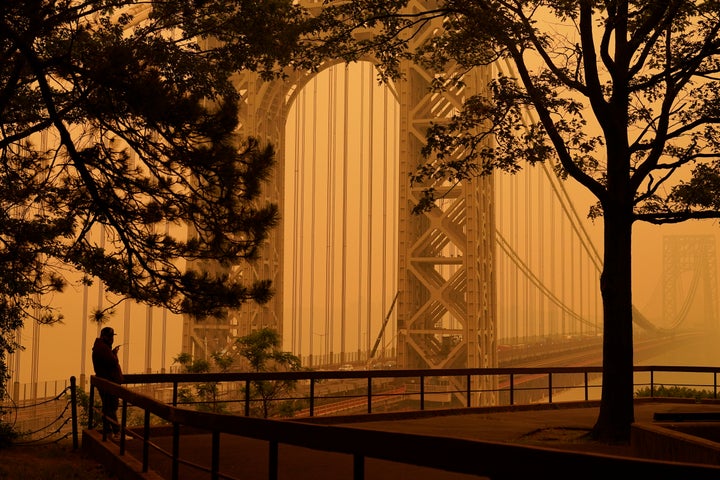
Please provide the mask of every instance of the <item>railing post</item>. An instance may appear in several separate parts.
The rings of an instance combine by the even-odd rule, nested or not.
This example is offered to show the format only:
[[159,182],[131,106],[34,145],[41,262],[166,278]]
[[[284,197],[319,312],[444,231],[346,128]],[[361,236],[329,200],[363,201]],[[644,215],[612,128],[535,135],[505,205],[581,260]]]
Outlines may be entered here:
[[127,400],[123,398],[122,401],[121,413],[121,417],[120,434],[121,432],[120,441],[120,454],[121,456],[125,454],[126,427],[127,421]]
[[651,369],[650,372],[650,396],[651,398],[654,397],[654,370]]
[[589,401],[589,384],[588,373],[586,370],[584,373],[584,385],[585,401]]
[[180,424],[174,421],[173,426],[172,451],[172,463],[171,474],[172,480],[179,480],[179,459],[180,451],[179,453],[180,441]]
[[367,412],[368,414],[372,413],[372,377],[368,376],[367,383]]
[[714,399],[716,399],[718,398],[718,394],[717,375],[717,371],[715,371],[714,373],[713,371],[714,377]]
[[211,438],[212,445],[211,450],[211,480],[217,480],[219,477],[219,473],[220,439],[220,433],[214,430],[212,433]]
[[245,383],[245,416],[249,416],[250,414],[250,380],[246,380]]
[[277,480],[278,476],[278,442],[273,440],[269,441],[269,455],[268,476],[269,480]]
[[425,378],[422,374],[420,377],[420,410],[424,410],[424,400],[425,402],[424,393],[425,388],[424,383],[424,378]]
[[150,411],[146,409],[144,412],[144,427],[142,455],[142,472],[147,474],[149,467],[149,451],[150,429]]
[[172,404],[173,407],[177,407],[178,397],[178,382],[173,380]]
[[314,399],[315,379],[311,377],[310,382],[310,391],[309,395],[310,395],[309,401],[310,405],[309,404],[310,417],[314,417]]
[[466,405],[469,409],[471,406],[471,375],[469,374],[467,375],[466,376],[466,394],[467,398],[466,401]]
[[72,434],[73,450],[77,450],[79,445],[78,438],[78,431],[77,408],[77,394],[76,377],[71,375],[70,380],[71,414],[72,430]]
[[364,456],[357,454],[353,455],[353,480],[364,480]]
[[510,377],[509,379],[510,383],[509,387],[510,389],[510,406],[514,405],[514,374],[510,372]]
[[552,397],[553,393],[552,384],[552,372],[548,372],[548,395],[549,403],[552,404]]

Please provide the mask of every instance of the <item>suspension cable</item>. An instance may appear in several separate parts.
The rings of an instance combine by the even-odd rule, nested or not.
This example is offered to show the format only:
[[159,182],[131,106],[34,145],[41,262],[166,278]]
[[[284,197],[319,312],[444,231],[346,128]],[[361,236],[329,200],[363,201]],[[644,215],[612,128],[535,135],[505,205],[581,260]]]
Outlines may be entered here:
[[368,224],[367,239],[368,243],[367,262],[366,295],[366,324],[367,338],[365,348],[366,353],[370,351],[372,316],[372,296],[373,254],[373,183],[373,162],[374,118],[375,114],[374,103],[374,67],[371,66],[368,70],[369,74],[368,91],[368,167],[368,201],[367,220]]
[[[314,305],[315,269],[315,259],[316,241],[315,237],[316,229],[316,194],[317,172],[317,76],[312,81],[313,87],[312,120],[311,157],[310,159],[311,165],[311,184],[310,201],[311,205],[310,210],[311,217],[310,226],[310,257],[309,266],[310,270],[309,293],[309,304]],[[314,356],[314,315],[310,314],[308,321],[309,323],[309,346],[310,354]]]

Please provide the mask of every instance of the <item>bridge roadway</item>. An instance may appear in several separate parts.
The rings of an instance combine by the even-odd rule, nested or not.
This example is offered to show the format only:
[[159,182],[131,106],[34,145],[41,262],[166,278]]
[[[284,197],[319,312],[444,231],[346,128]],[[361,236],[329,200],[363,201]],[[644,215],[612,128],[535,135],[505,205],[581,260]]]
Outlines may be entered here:
[[[602,338],[594,336],[577,337],[557,342],[527,344],[499,349],[499,367],[537,367],[600,366],[602,362]],[[363,396],[347,400],[341,398],[346,392],[363,390],[367,385],[366,378],[323,381],[315,385],[315,394],[317,398],[337,396],[337,401],[315,409],[315,415],[327,415],[359,413],[365,413],[367,407]],[[635,360],[641,363],[662,353],[666,353],[675,348],[682,348],[703,337],[695,333],[670,336],[652,336],[639,339],[635,343]],[[513,381],[516,388],[525,389],[516,392],[515,404],[533,403],[541,400],[547,387],[547,376],[517,375]],[[567,386],[576,387],[584,382],[581,375],[569,375],[555,379],[554,391],[560,390]],[[399,393],[394,391],[399,386],[388,379],[377,379],[375,385],[377,395]],[[510,384],[508,377],[499,377],[499,388],[508,388]],[[308,395],[308,385],[299,385],[298,390],[299,396]],[[429,384],[426,388],[426,394],[434,387]],[[377,397],[376,402],[378,406],[382,403]],[[401,397],[394,397],[397,401]],[[405,385],[411,387],[416,385]]]
[[[509,346],[501,345],[498,349],[498,362],[500,367],[521,367],[577,366],[602,365],[602,336],[586,336],[572,338],[557,342],[545,342],[530,344]],[[637,362],[642,362],[660,354],[677,349],[681,349],[705,337],[701,332],[688,332],[674,335],[648,335],[636,337],[634,344],[634,354]]]
[[[436,455],[443,455],[443,445],[455,438],[476,441],[477,456],[466,460],[480,472],[498,469],[507,472],[493,478],[533,478],[538,479],[607,478],[607,474],[637,473],[648,467],[634,445],[603,445],[582,438],[597,420],[597,404],[567,403],[550,408],[546,405],[509,408],[462,409],[404,414],[377,414],[317,419],[314,423],[320,422],[353,429],[378,432],[409,434],[422,441],[437,442]],[[278,478],[282,480],[335,480],[352,478],[353,455],[326,452],[288,445],[280,445],[278,452],[279,463]],[[236,479],[251,480],[268,479],[268,442],[233,436],[220,435],[219,471]],[[365,480],[467,480],[487,477],[452,472],[370,458],[365,459]],[[143,443],[138,437],[126,443],[126,455],[119,457],[119,446],[111,441],[103,442],[99,433],[85,431],[82,446],[110,468],[140,472]],[[710,405],[650,401],[636,403],[636,421],[645,424],[652,423],[654,414],[695,411],[720,413],[720,404]],[[180,453],[185,460],[209,469],[211,460],[211,436],[206,434],[187,434],[180,437]],[[653,473],[650,479],[720,478],[720,468],[716,464],[697,473],[690,464],[684,467],[668,464],[667,475]],[[128,476],[119,478],[143,478],[147,480],[171,480],[170,459],[151,449],[150,458],[151,471],[144,476]],[[511,457],[499,458],[495,455],[482,456],[497,445],[510,446],[506,453],[511,454],[513,445],[541,454],[532,465],[516,461]],[[209,473],[181,464],[178,478],[182,480],[210,479]],[[152,441],[167,452],[172,450],[172,436],[155,436]],[[413,442],[389,447],[413,449]],[[628,465],[628,459],[642,462]],[[598,466],[612,467],[609,471]]]

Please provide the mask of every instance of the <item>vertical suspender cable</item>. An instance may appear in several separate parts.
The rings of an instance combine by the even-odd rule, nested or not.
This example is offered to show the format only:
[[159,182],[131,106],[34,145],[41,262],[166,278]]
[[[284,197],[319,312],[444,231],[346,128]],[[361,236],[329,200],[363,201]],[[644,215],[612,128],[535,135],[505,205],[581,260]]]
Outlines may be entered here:
[[[37,391],[39,371],[40,337],[40,311],[38,307],[34,308],[34,314],[32,334],[32,350],[31,373],[31,390],[33,399],[37,399]],[[47,129],[40,134],[40,146],[43,151],[47,151],[48,135]],[[36,301],[38,305],[40,302],[40,295],[36,295]],[[44,166],[47,164],[43,161]]]
[[[86,344],[87,340],[87,328],[89,316],[89,285],[85,282],[83,282],[83,295],[82,306],[81,329],[82,340],[81,351],[80,379],[81,387],[85,389],[86,367],[87,360],[86,357],[87,348]],[[17,349],[15,354],[19,356],[20,349]]]
[[[82,337],[81,342],[81,353],[80,376],[80,387],[85,389],[86,367],[87,338],[88,309],[89,295],[89,287],[86,282],[83,282],[82,318],[81,319],[81,333]],[[19,348],[15,353],[19,356]]]
[[[585,259],[583,256],[583,252],[582,245],[579,245],[578,252],[578,277],[579,301],[579,309],[577,312],[580,316],[580,317],[584,319],[584,314],[585,294],[584,290],[585,286],[584,270]],[[579,326],[580,330],[580,334],[585,334],[584,330],[585,322],[581,321]],[[582,239],[578,239],[579,243]]]
[[[392,199],[392,210],[393,214],[390,218],[392,229],[393,261],[392,280],[393,292],[397,292],[398,288],[398,253],[397,249],[398,239],[398,213],[400,200],[398,193],[400,178],[399,180],[400,160],[399,154],[400,148],[399,144],[400,116],[398,113],[399,107],[398,103],[393,103],[393,124],[394,140],[392,149],[393,169],[393,183],[394,187]],[[397,339],[397,313],[392,326],[390,338]],[[397,356],[397,348],[393,347],[392,356]],[[387,87],[384,93],[389,94]],[[391,340],[394,341],[393,346],[398,342]]]
[[[39,308],[35,307],[35,317],[32,322],[33,323],[32,332],[32,350],[31,373],[31,398],[35,401],[38,397],[37,387],[38,385],[39,361],[40,337]],[[39,298],[37,298],[38,302]]]
[[[507,302],[505,301],[506,293],[507,268],[506,259],[506,255],[501,255],[499,250],[495,248],[496,262],[502,262],[502,265],[498,265],[497,271],[497,296],[496,303],[498,311],[497,315],[499,319],[506,319],[497,323],[497,334],[498,338],[508,338],[507,327],[509,316],[507,313]],[[494,229],[506,237],[503,225],[503,221],[505,217],[504,211],[505,201],[496,201],[497,208],[504,209],[496,213]],[[496,175],[496,183],[495,194],[497,198],[502,198],[504,185],[502,173]]]
[[[517,179],[514,175],[511,180],[512,189],[511,190],[511,204],[513,209],[511,219],[511,228],[513,229],[514,245],[519,245],[519,234],[518,221],[519,219],[517,194],[518,188],[517,183],[518,183]],[[514,320],[515,338],[519,340],[521,333],[519,328],[520,314],[520,309],[519,304],[520,300],[519,295],[519,279],[520,271],[518,266],[515,266],[514,273],[514,284],[512,288],[514,299],[513,304],[515,313],[514,316]]]
[[[381,312],[386,312],[388,307],[386,304],[387,300],[387,275],[388,265],[387,260],[388,254],[387,250],[388,246],[387,238],[388,180],[389,173],[388,164],[388,90],[386,86],[383,90],[382,132],[382,150],[383,166],[382,170],[383,174],[382,191],[382,213],[381,236],[382,248],[381,263],[380,267],[381,271]],[[381,341],[382,357],[385,357],[385,332],[384,329]]]
[[293,209],[291,229],[292,234],[287,237],[294,239],[292,240],[292,256],[291,260],[292,264],[291,285],[290,289],[291,293],[290,303],[291,307],[290,315],[291,323],[292,347],[292,352],[299,356],[302,350],[301,345],[298,340],[299,336],[297,321],[297,300],[298,250],[297,234],[298,224],[298,198],[297,194],[298,190],[299,163],[300,153],[299,145],[300,141],[299,137],[300,107],[300,97],[298,96],[295,101],[294,135],[293,142],[294,155],[293,164],[293,176],[292,205]]
[[[318,90],[317,85],[317,76],[312,81],[313,88],[311,120],[312,122],[311,155],[310,162],[312,162],[311,173],[311,182],[310,193],[311,211],[309,257],[310,278],[308,287],[309,291],[308,305],[311,310],[314,306],[315,261],[316,231],[316,191],[317,169],[317,94]],[[311,311],[308,321],[309,323],[309,345],[310,355],[315,359],[314,342],[314,316]]]
[[[145,358],[144,373],[152,373],[152,354],[153,332],[153,307],[150,305],[146,305],[146,324],[145,347]],[[209,359],[208,353],[206,348],[205,355],[205,359]]]
[[[362,212],[364,183],[363,179],[364,165],[364,151],[362,147],[364,143],[364,113],[365,94],[363,82],[364,77],[365,63],[360,63],[361,74],[359,76],[360,80],[360,114],[359,135],[360,145],[358,149],[359,155],[359,171],[358,178],[360,183],[359,188],[360,193],[358,206],[359,224],[358,240],[363,238],[363,229]],[[362,253],[362,241],[360,240],[358,246],[358,285],[357,292],[358,305],[362,295],[362,276],[363,272]],[[357,325],[358,359],[360,358],[362,350],[362,308],[358,308]]]
[[[555,238],[556,233],[555,216],[555,210],[554,205],[555,201],[554,197],[550,196],[550,206],[549,211],[550,217],[549,221],[550,257],[549,261],[550,269],[550,287],[553,292],[556,292],[557,285],[556,272],[556,267],[555,263],[562,255],[556,255],[557,252]],[[557,328],[557,324],[555,310],[552,303],[548,301],[549,325],[550,334],[555,335],[558,333]]]
[[[167,325],[168,313],[167,308],[163,308],[162,312],[161,349],[161,373],[166,373],[167,340]],[[165,229],[165,235],[169,237],[170,226],[169,222],[166,222]],[[126,328],[130,329],[129,328],[129,321]],[[129,339],[129,336],[124,337]]]
[[348,210],[348,198],[347,194],[348,184],[348,158],[349,150],[348,146],[349,130],[349,68],[347,64],[344,69],[343,110],[343,151],[342,158],[343,162],[342,181],[342,242],[341,265],[341,294],[340,333],[341,351],[345,353],[346,347],[347,295],[347,252],[348,224],[347,220]]
[[[333,291],[334,279],[333,273],[334,257],[333,241],[334,235],[334,220],[335,214],[334,210],[335,176],[334,166],[335,158],[335,141],[336,135],[334,110],[336,102],[335,89],[335,77],[336,67],[331,67],[328,72],[329,80],[327,111],[328,117],[327,121],[328,131],[327,178],[326,203],[327,207],[326,234],[326,299],[325,322],[325,350],[330,353],[331,359],[333,351],[333,330],[332,326],[334,299],[335,292]],[[341,349],[340,358],[344,362],[344,351]]]
[[[101,279],[98,283],[97,306],[97,311],[99,312],[103,309],[104,289],[104,283]],[[100,227],[100,242],[99,240],[101,250],[104,250],[105,246],[105,232],[104,228],[101,223]],[[99,333],[102,327],[101,323],[97,321],[97,335],[99,338]]]
[[167,338],[167,309],[163,308],[162,312],[161,345],[161,368],[160,373],[166,373],[166,366],[167,344],[166,340]]
[[[14,382],[18,388],[21,380],[21,354],[23,349],[17,347],[13,355],[12,369],[7,369],[12,372],[14,378]],[[20,325],[14,332],[14,339],[18,344],[23,345],[25,344],[23,340],[23,331],[24,327]],[[17,404],[20,400],[20,391],[14,389],[13,394],[13,398]]]
[[[537,191],[537,230],[538,234],[537,251],[538,276],[544,282],[548,281],[544,271],[545,242],[544,241],[545,234],[544,229],[544,192],[542,179],[538,174]],[[542,338],[546,335],[545,320],[545,311],[544,307],[545,301],[544,293],[538,292],[537,299],[538,311],[537,309],[538,327],[538,335]]]
[[[145,366],[144,373],[151,373],[152,369],[152,344],[153,322],[152,306],[148,305],[146,308],[146,337],[145,362]],[[206,350],[205,354],[206,360],[209,358]]]
[[[306,138],[304,134],[299,134],[300,155],[299,156],[299,175],[298,188],[295,193],[298,212],[296,227],[297,243],[298,245],[297,250],[298,254],[296,260],[298,267],[294,288],[297,290],[297,310],[295,314],[298,320],[298,340],[302,351],[305,347],[303,340],[304,326],[303,317],[303,308],[304,262],[305,258],[304,247],[305,185],[305,181],[306,157],[305,153],[306,145]],[[301,94],[299,121],[300,132],[304,131],[306,116],[306,108],[307,94],[304,88]],[[311,355],[310,350],[307,355]]]
[[[566,240],[565,229],[566,217],[561,215],[560,236],[560,244],[561,248],[560,251],[563,252],[561,259],[561,298],[566,298],[566,285],[567,269],[566,260],[567,256],[565,255],[566,249]],[[561,313],[561,334],[564,335],[567,333],[566,328],[566,313],[563,309]]]
[[[122,359],[122,372],[130,372],[130,367],[129,363],[131,351],[131,347],[133,343],[131,340],[131,316],[133,305],[137,306],[137,304],[130,301],[126,299],[124,308],[123,329],[123,341],[124,345]],[[131,159],[133,168],[136,164],[136,157],[134,154]],[[170,224],[166,224],[166,234]],[[162,342],[166,342],[164,338]]]
[[[523,237],[525,253],[526,264],[532,268],[532,251],[531,247],[532,239],[532,226],[533,222],[532,213],[532,204],[531,200],[533,187],[532,186],[532,169],[525,169],[523,173],[525,178],[525,189],[524,193],[525,205],[525,229]],[[530,280],[528,276],[524,274],[524,292],[525,296],[524,301],[525,309],[523,318],[524,324],[525,337],[529,339],[533,335],[534,326],[530,320],[530,317],[533,303],[532,300],[532,292]]]
[[367,218],[368,224],[367,239],[368,243],[366,291],[367,314],[366,323],[367,338],[365,351],[367,355],[370,351],[371,345],[373,293],[372,288],[373,264],[373,211],[374,207],[373,202],[373,188],[374,180],[373,175],[374,147],[373,143],[374,137],[374,116],[375,112],[374,105],[374,67],[371,66],[368,70],[369,74],[368,89],[368,165],[368,209]]
[[[571,274],[570,279],[570,294],[572,297],[572,301],[571,306],[573,312],[577,311],[577,304],[575,292],[576,280],[576,269],[575,254],[576,256],[575,247],[575,236],[571,235],[569,239],[570,245],[570,270]],[[571,333],[574,334],[576,333],[574,321],[571,329]]]
[[126,300],[124,310],[124,322],[123,337],[125,345],[122,357],[123,357],[123,361],[122,368],[123,372],[129,372],[130,342],[131,337],[130,336],[131,328],[130,330],[131,320],[131,310],[132,308],[130,300]]
[[600,300],[599,283],[599,278],[593,273],[592,269],[590,274],[592,280],[591,285],[595,285],[599,288],[594,288],[593,292],[594,306],[594,310],[595,334],[597,335],[600,331],[598,325],[598,321],[602,318],[602,313],[600,310],[601,306],[599,300]]

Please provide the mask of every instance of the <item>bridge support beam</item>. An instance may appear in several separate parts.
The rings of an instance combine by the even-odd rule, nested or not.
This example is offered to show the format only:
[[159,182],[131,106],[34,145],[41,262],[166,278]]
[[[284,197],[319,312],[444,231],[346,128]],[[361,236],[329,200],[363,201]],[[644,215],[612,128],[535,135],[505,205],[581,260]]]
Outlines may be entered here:
[[[418,65],[407,63],[403,66],[404,80],[399,84],[400,102],[400,183],[399,241],[398,364],[407,368],[472,368],[497,366],[496,345],[496,291],[494,265],[494,194],[492,177],[482,177],[458,185],[436,184],[411,187],[406,180],[425,160],[421,154],[426,132],[432,122],[439,121],[457,111],[468,96],[483,91],[490,72],[477,69],[466,74],[464,87],[437,94],[430,88],[433,75]],[[433,186],[443,197],[432,210],[423,214],[413,214],[412,210],[421,198],[422,187]],[[416,38],[422,43],[431,36],[433,31],[430,27]],[[491,389],[492,385],[480,385],[476,379],[473,391]],[[477,404],[493,404],[494,398],[481,399]]]

